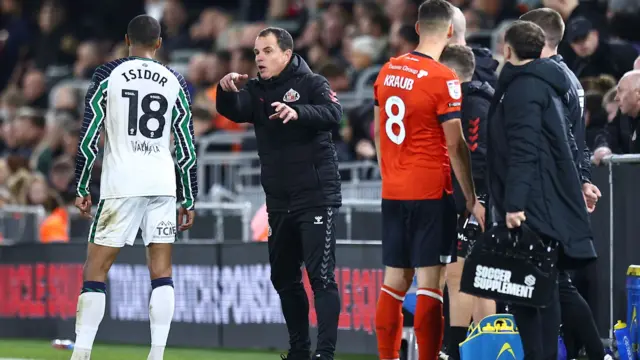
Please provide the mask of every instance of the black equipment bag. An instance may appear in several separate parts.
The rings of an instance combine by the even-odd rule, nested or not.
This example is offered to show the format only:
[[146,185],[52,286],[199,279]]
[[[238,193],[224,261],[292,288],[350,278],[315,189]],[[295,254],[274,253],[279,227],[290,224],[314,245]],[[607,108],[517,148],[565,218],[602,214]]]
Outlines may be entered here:
[[528,227],[523,223],[520,228],[508,229],[505,224],[500,224],[488,230],[474,245],[465,261],[461,281],[461,291],[479,297],[493,299],[497,301],[542,308],[550,304],[554,289],[557,284],[557,266],[559,247],[557,242],[544,241]]

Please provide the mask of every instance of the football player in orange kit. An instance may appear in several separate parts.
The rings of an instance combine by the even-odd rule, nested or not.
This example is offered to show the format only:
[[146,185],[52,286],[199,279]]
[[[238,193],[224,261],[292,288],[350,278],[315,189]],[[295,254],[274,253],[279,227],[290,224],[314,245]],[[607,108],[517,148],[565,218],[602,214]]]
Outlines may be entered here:
[[375,109],[375,139],[378,159],[382,172],[382,228],[383,262],[386,268],[384,282],[376,311],[376,332],[380,359],[387,360],[399,359],[402,323],[402,303],[416,273],[418,283],[417,300],[414,322],[420,360],[436,360],[441,347],[444,327],[442,290],[439,284],[442,267],[456,259],[456,212],[452,197],[451,166],[460,183],[468,209],[484,227],[485,210],[477,199],[471,174],[470,157],[460,120],[461,90],[459,81],[454,72],[437,61],[453,32],[452,23],[453,11],[446,0],[428,0],[420,6],[416,30],[420,36],[420,42],[415,51],[392,59],[383,66],[374,85]]

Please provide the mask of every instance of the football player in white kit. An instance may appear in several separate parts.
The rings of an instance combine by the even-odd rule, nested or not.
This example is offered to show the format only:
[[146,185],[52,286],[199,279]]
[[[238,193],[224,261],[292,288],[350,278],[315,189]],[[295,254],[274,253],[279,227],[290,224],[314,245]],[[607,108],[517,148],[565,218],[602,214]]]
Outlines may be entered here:
[[[146,249],[152,289],[149,307],[151,338],[150,360],[162,359],[174,311],[174,293],[172,277],[171,247],[176,235],[176,229],[182,231],[192,226],[194,218],[194,203],[198,189],[196,179],[196,160],[189,94],[183,76],[152,59],[161,43],[159,22],[148,15],[139,15],[129,23],[125,40],[129,48],[129,57],[115,60],[100,66],[94,73],[86,98],[84,119],[76,161],[77,196],[76,205],[85,216],[91,217],[91,196],[89,190],[92,168],[97,156],[100,130],[104,128],[105,142],[100,187],[100,198],[89,233],[87,258],[84,268],[84,283],[78,300],[76,323],[76,344],[71,360],[89,359],[94,340],[105,311],[106,282],[107,274],[119,251],[125,244],[132,245],[140,228]],[[178,181],[170,148],[171,134],[175,141]],[[177,197],[183,200],[176,220]]]

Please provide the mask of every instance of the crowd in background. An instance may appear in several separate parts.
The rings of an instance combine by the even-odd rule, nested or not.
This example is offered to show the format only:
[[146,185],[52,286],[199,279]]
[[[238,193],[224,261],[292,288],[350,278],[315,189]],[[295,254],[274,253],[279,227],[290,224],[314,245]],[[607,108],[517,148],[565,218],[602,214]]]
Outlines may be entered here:
[[[163,46],[156,59],[184,73],[193,101],[193,115],[196,138],[220,131],[252,131],[248,126],[233,123],[216,113],[215,96],[217,82],[229,71],[255,76],[253,42],[259,30],[269,25],[286,27],[295,38],[295,51],[303,56],[313,70],[325,76],[339,95],[352,91],[368,68],[384,63],[388,58],[411,51],[419,41],[414,29],[419,0],[322,1],[318,0],[266,0],[216,1],[216,7],[209,7],[206,0],[0,0],[0,204],[43,205],[46,211],[54,214],[64,205],[72,204],[75,196],[73,180],[74,162],[84,105],[84,91],[77,83],[87,82],[96,67],[107,61],[128,56],[124,35],[129,19],[144,12],[159,19],[163,27]],[[564,17],[567,27],[559,52],[584,85],[588,143],[598,159],[609,153],[640,153],[640,144],[635,144],[635,121],[619,114],[615,91],[617,80],[634,66],[640,47],[640,33],[636,30],[640,15],[640,2],[633,0],[450,0],[461,8],[467,20],[467,37],[469,45],[489,48],[500,62],[500,33],[510,21],[532,8],[543,6],[553,8]],[[341,161],[375,160],[373,137],[373,101],[371,96],[345,106],[343,122],[333,133]],[[92,194],[98,198],[100,164],[98,160],[94,169]],[[215,146],[211,151],[235,151],[252,148],[250,143],[228,148]],[[67,215],[60,213],[56,221],[62,223]]]

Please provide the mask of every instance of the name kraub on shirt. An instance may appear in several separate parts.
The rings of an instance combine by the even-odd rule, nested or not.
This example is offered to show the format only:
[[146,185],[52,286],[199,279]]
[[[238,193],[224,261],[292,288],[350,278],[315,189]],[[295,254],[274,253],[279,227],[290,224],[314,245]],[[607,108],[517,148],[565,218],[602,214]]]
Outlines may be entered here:
[[506,270],[479,265],[476,268],[474,283],[473,287],[480,289],[523,298],[532,298],[534,288],[536,280],[533,275],[527,275],[524,280],[524,284],[515,283],[511,281],[512,271]]

